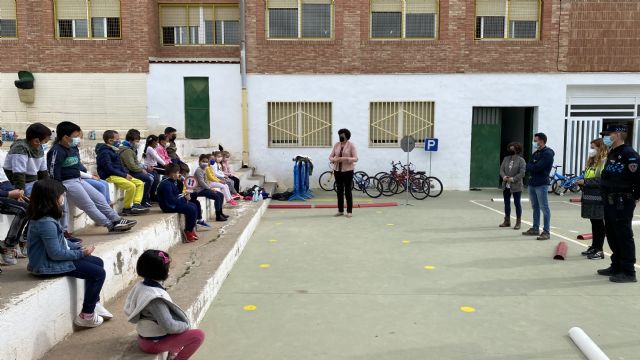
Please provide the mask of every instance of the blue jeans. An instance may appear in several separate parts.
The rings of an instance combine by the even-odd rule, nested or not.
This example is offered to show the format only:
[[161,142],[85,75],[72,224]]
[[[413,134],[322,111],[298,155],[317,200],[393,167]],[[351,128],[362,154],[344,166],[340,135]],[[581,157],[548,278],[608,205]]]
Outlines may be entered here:
[[102,193],[106,200],[108,204],[111,204],[108,183],[104,180],[101,179],[97,180],[92,178],[90,179],[84,179],[85,183],[86,182],[101,193]]
[[65,275],[85,280],[85,287],[82,310],[83,313],[90,314],[94,312],[96,303],[100,301],[100,293],[104,283],[106,276],[104,268],[104,263],[101,258],[94,256],[89,256],[73,261],[76,270],[63,274]]
[[540,211],[541,209],[544,217],[544,221],[543,232],[550,233],[550,215],[551,217],[550,209],[548,203],[548,185],[542,185],[538,186],[529,186],[528,190],[529,192],[529,196],[533,212],[533,224],[532,228],[535,230],[539,230],[540,224]]

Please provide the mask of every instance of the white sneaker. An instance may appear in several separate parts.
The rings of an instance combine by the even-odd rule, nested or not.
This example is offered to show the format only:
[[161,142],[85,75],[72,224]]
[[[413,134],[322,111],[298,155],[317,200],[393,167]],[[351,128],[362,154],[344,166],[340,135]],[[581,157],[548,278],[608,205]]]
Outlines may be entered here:
[[7,248],[1,247],[0,250],[0,264],[3,265],[13,265],[17,264],[16,256],[17,252],[15,249],[11,248]]
[[97,303],[95,307],[95,312],[105,320],[110,320],[112,317],[113,319],[113,314],[108,311],[101,303]]
[[74,320],[74,324],[80,327],[84,327],[93,328],[100,326],[103,322],[103,318],[97,314],[94,310],[93,317],[89,319],[84,319],[79,313]]

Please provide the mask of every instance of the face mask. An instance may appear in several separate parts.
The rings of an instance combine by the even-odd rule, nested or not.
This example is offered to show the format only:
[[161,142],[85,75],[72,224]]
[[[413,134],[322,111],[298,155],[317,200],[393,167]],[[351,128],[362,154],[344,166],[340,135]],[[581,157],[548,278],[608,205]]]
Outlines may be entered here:
[[49,145],[47,144],[43,144],[42,143],[41,148],[43,151],[44,152],[45,152],[49,149]]
[[595,157],[597,153],[596,149],[593,149],[591,147],[588,151],[588,155],[591,159],[591,157]]
[[611,147],[613,145],[613,141],[609,135],[603,137],[603,142],[607,147]]
[[516,154],[514,153],[516,153],[514,149],[509,149],[508,152],[509,154],[514,155]]
[[215,165],[216,161],[215,163],[215,160],[210,160],[210,165]]
[[76,147],[80,144],[81,140],[80,137],[73,137],[70,146],[72,147]]
[[346,141],[346,137],[344,135],[340,135],[339,138],[340,138],[340,142],[344,142]]
[[114,141],[112,146],[117,148],[120,147],[121,143],[121,141],[119,140],[115,140],[117,141]]
[[532,145],[533,150],[535,151],[539,149],[539,146],[537,142],[533,142]]
[[206,167],[210,165],[207,163],[200,163],[200,167],[203,169],[208,168]]
[[174,135],[171,137],[171,141],[175,141],[177,137],[178,136]]

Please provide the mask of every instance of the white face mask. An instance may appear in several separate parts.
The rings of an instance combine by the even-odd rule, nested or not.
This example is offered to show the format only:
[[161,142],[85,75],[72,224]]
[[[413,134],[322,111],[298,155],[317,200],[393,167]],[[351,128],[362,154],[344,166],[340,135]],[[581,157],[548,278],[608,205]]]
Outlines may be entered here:
[[591,159],[591,157],[595,157],[597,154],[597,153],[596,149],[590,148],[588,151],[588,155]]

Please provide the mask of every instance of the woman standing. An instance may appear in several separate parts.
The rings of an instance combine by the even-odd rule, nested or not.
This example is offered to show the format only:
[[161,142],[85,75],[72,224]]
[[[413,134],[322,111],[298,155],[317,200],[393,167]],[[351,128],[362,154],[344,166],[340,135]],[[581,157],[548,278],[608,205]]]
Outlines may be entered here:
[[584,177],[584,180],[578,180],[577,183],[583,185],[581,201],[581,214],[582,218],[590,219],[592,227],[592,245],[581,254],[591,260],[604,259],[603,247],[605,235],[604,212],[600,187],[600,175],[606,162],[608,153],[607,149],[601,138],[591,141]]
[[355,163],[358,161],[357,152],[355,145],[349,141],[351,134],[348,129],[340,129],[338,133],[340,141],[335,144],[330,155],[329,160],[333,164],[336,186],[338,206],[338,212],[335,216],[340,216],[344,215],[344,199],[346,196],[347,208],[347,212],[346,217],[350,218],[352,215],[353,202],[352,193],[352,187]]
[[510,227],[511,201],[511,195],[513,195],[517,218],[514,230],[519,230],[521,226],[522,209],[521,204],[521,197],[523,186],[523,180],[526,170],[526,161],[521,157],[522,149],[522,144],[513,142],[509,144],[507,148],[509,155],[503,159],[500,169],[500,175],[502,179],[502,185],[504,201],[505,214],[504,221],[499,227]]

